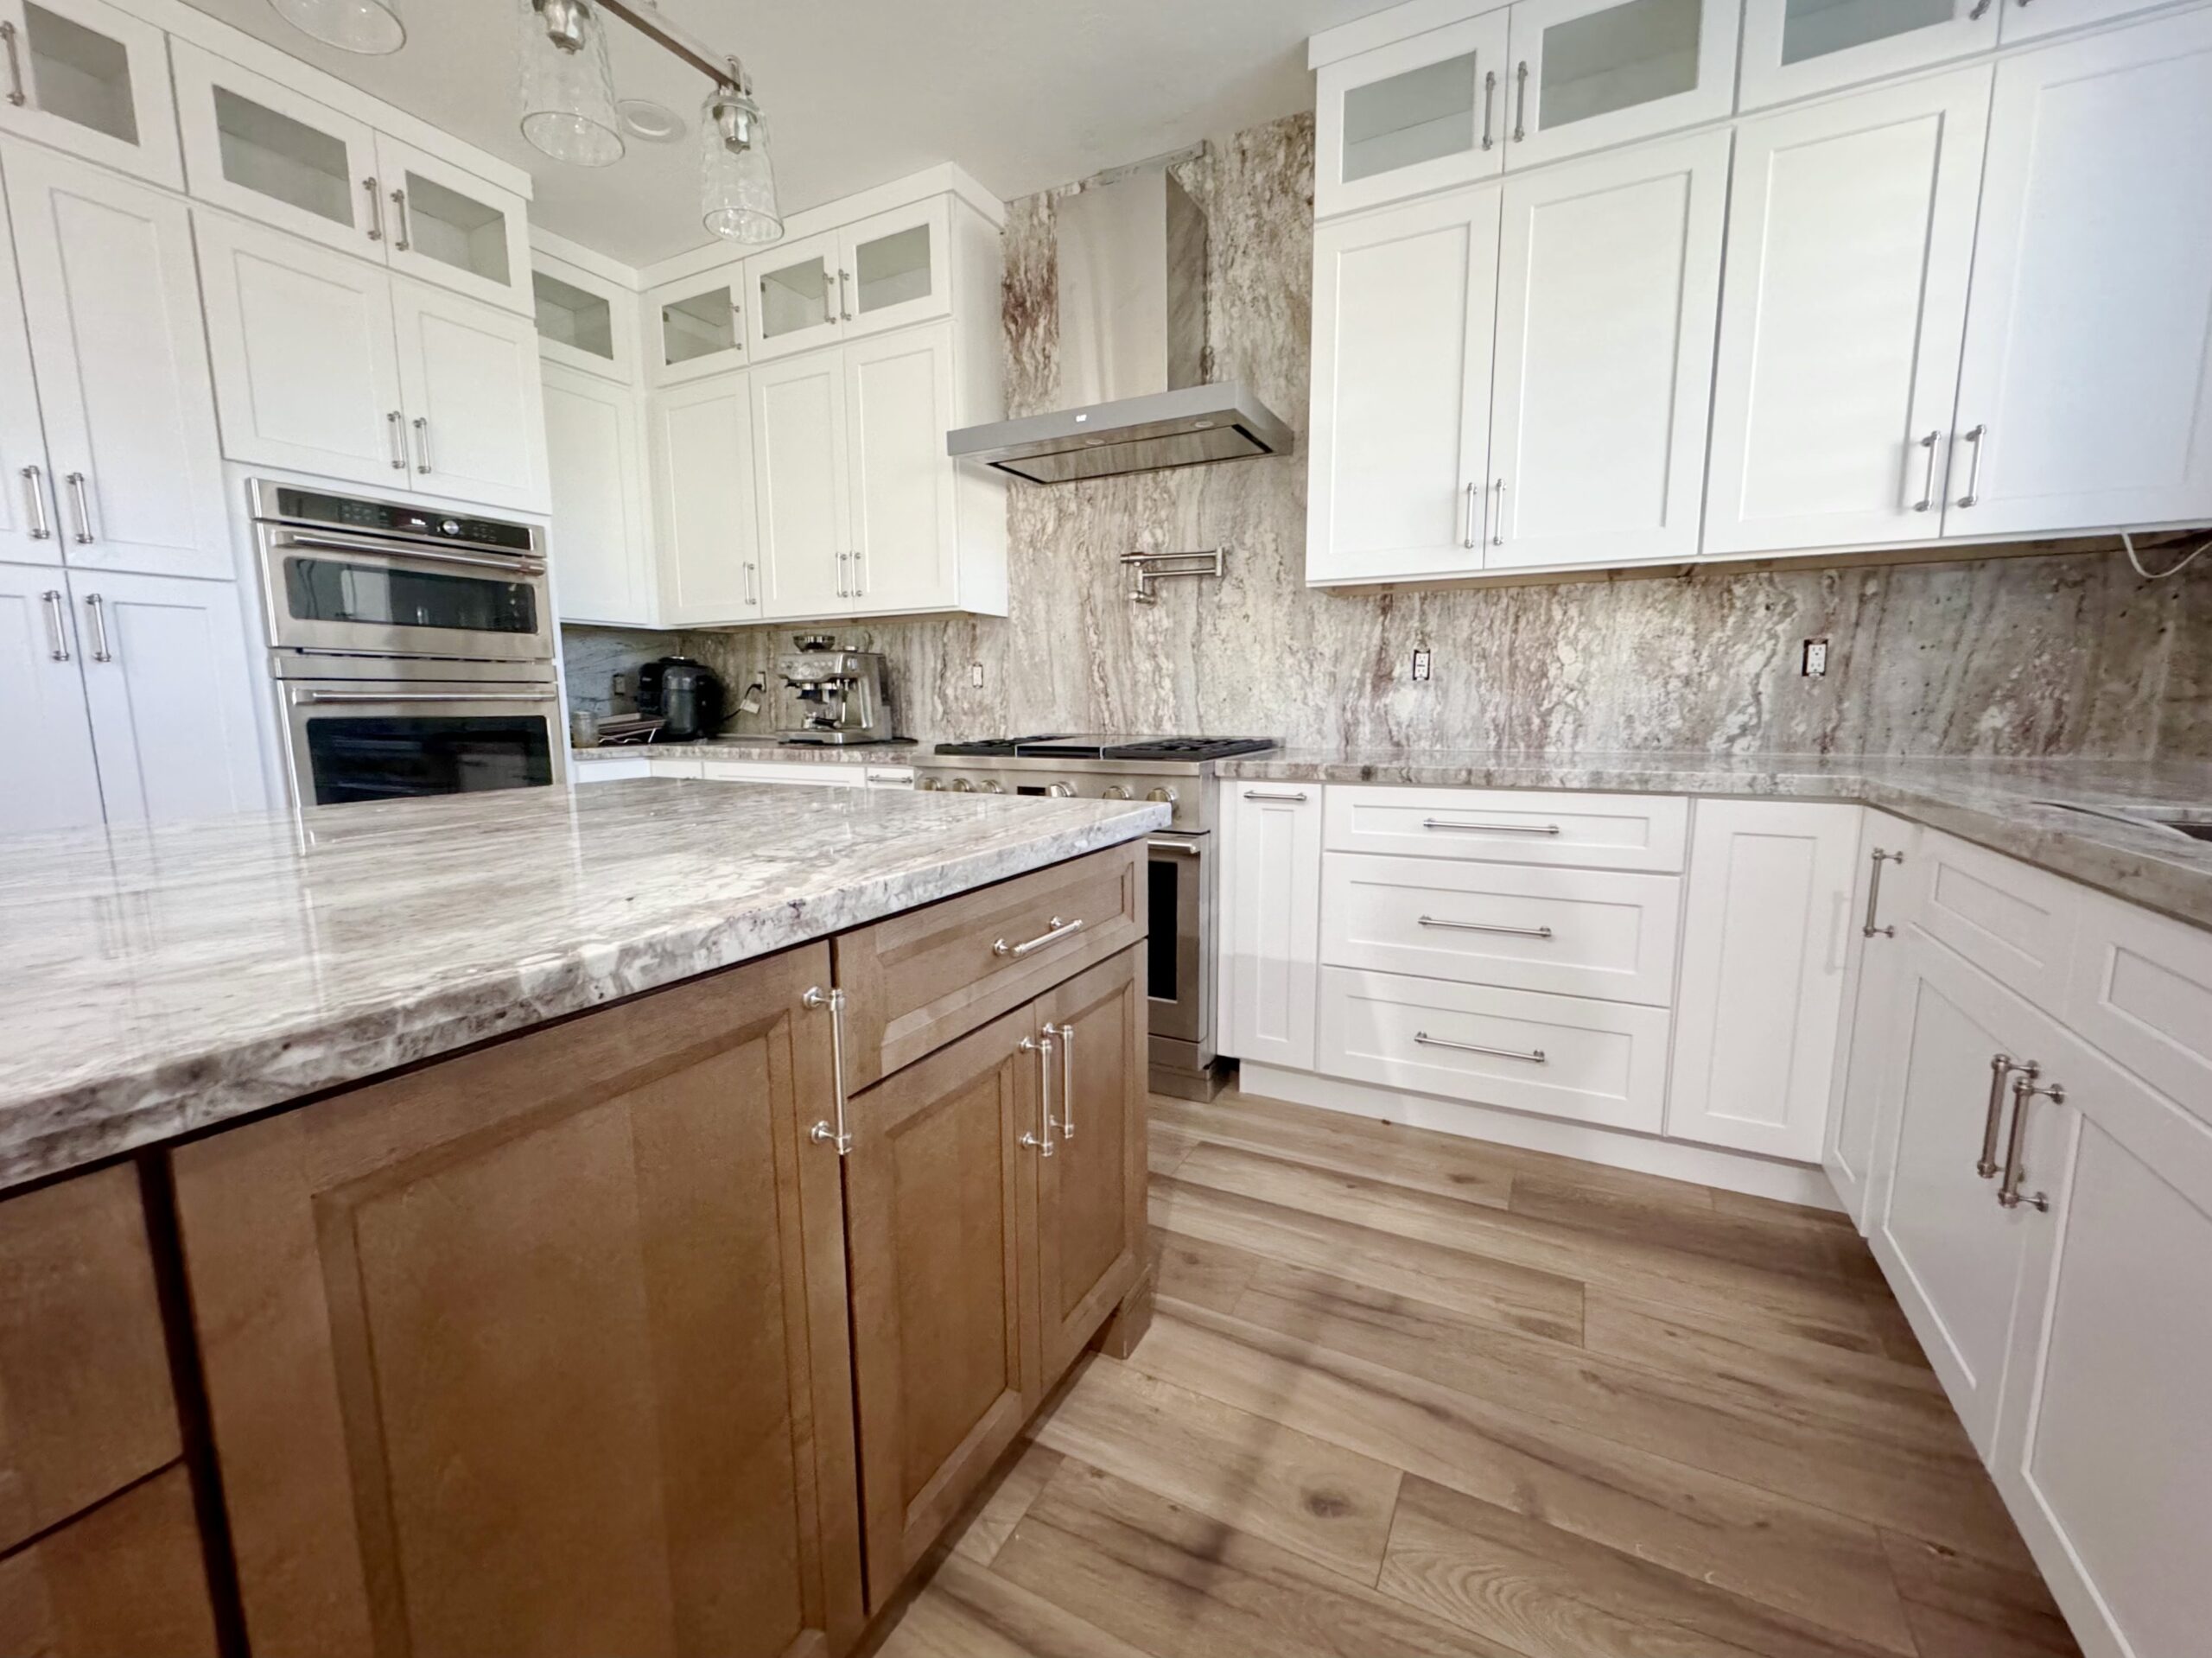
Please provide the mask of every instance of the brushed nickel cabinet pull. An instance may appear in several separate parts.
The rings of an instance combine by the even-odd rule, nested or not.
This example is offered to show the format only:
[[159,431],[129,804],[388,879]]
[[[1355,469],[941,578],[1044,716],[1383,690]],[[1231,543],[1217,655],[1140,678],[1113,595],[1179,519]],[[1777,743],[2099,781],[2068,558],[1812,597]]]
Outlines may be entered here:
[[1477,547],[1479,533],[1476,522],[1478,485],[1470,480],[1465,487],[1465,503],[1463,545],[1467,550]]
[[1418,917],[1418,925],[1427,928],[1529,937],[1548,941],[1554,937],[1554,930],[1548,926],[1529,927],[1496,924],[1484,924],[1425,916]]
[[1989,11],[1993,0],[1976,0],[1976,3],[1967,15],[1969,21],[1978,21]]
[[745,602],[749,606],[757,606],[760,602],[757,581],[757,563],[749,561],[744,563],[746,599]]
[[64,596],[60,589],[50,589],[42,592],[41,598],[46,612],[50,639],[50,657],[56,662],[67,662],[72,659],[68,646]]
[[93,635],[93,646],[91,655],[91,661],[102,664],[111,663],[115,658],[110,644],[105,619],[105,602],[103,595],[95,593],[87,595],[85,603]]
[[1516,67],[1516,124],[1513,137],[1515,143],[1525,142],[1526,135],[1525,123],[1528,85],[1529,72],[1529,64],[1524,60]]
[[390,198],[396,210],[397,238],[392,245],[397,251],[405,252],[412,251],[411,220],[406,191],[403,188],[391,192]]
[[1014,959],[1022,959],[1037,950],[1080,931],[1085,925],[1081,917],[1066,920],[1055,916],[1051,918],[1046,932],[1020,943],[1011,943],[1002,937],[995,941],[992,948],[994,955]]
[[1505,545],[1504,525],[1504,497],[1507,487],[1506,480],[1500,478],[1493,481],[1492,489],[1497,498],[1494,524],[1491,537],[1491,544],[1495,546]]
[[1290,804],[1305,804],[1308,799],[1308,795],[1304,791],[1285,792],[1274,792],[1249,790],[1243,791],[1243,797],[1248,800]]
[[1425,829],[1556,836],[1563,831],[1557,824],[1540,825],[1495,823],[1469,823],[1425,817],[1421,824]]
[[2052,1205],[2047,1192],[2024,1195],[2020,1188],[2024,1176],[2024,1154],[2027,1115],[2032,1101],[2038,1096],[2049,1098],[2054,1105],[2063,1105],[2067,1097],[2063,1085],[2039,1086],[2030,1076],[2024,1075],[2015,1080],[2012,1089],[2013,1109],[2003,1177],[1998,1194],[1999,1204],[2008,1210],[2025,1206],[2047,1213]]
[[1965,435],[1966,441],[1973,446],[1973,457],[1966,493],[1956,502],[1961,508],[1972,508],[1979,504],[1979,481],[1982,463],[1984,445],[1989,429],[1985,423],[1977,425]]
[[47,511],[42,468],[35,465],[28,465],[21,468],[20,474],[24,483],[30,526],[27,532],[29,539],[41,541],[53,539],[53,528]]
[[1541,1050],[1522,1051],[1432,1037],[1425,1032],[1416,1031],[1414,1039],[1418,1045],[1541,1064],[1548,1064],[1547,1053]]
[[65,476],[68,485],[74,518],[73,541],[79,544],[89,544],[94,542],[86,476],[83,472],[73,471]]
[[1481,149],[1486,152],[1493,149],[1492,118],[1497,78],[1494,71],[1485,73],[1484,86],[1484,110]]
[[1974,1168],[1978,1177],[1985,1180],[1995,1178],[2000,1171],[1996,1157],[2006,1083],[2012,1073],[2017,1070],[2031,1081],[2040,1075],[2039,1064],[2031,1061],[2024,1067],[2005,1053],[1993,1054],[1990,1065],[1992,1073],[1980,1153]]
[[847,1003],[846,992],[840,988],[825,990],[818,987],[809,988],[801,998],[802,1007],[810,1009],[827,1007],[831,1018],[835,1109],[834,1128],[831,1121],[817,1121],[809,1133],[812,1143],[832,1145],[841,1158],[849,1156],[854,1145],[847,1123],[847,1086],[843,1055],[844,1017]]
[[849,293],[849,284],[851,279],[850,272],[840,270],[838,273],[839,305],[841,321],[849,323],[855,320]]
[[1923,495],[1912,509],[1916,512],[1928,512],[1934,508],[1937,451],[1941,433],[1939,429],[1929,433],[1918,444],[1927,451]]
[[388,432],[391,446],[391,466],[395,470],[405,472],[410,465],[407,452],[406,422],[404,411],[396,410],[387,412]]
[[372,242],[382,241],[385,235],[382,197],[378,181],[372,176],[363,181],[363,188],[366,195],[369,207],[370,222],[365,233]]
[[1050,1083],[1053,1041],[1047,1034],[1041,1039],[1023,1037],[1017,1045],[1017,1051],[1039,1053],[1039,1092],[1041,1134],[1025,1133],[1020,1136],[1018,1143],[1024,1147],[1037,1150],[1042,1157],[1049,1158],[1054,1155],[1053,1134],[1054,1121],[1051,1111]]
[[1073,1140],[1077,1133],[1073,1109],[1073,1039],[1076,1032],[1071,1021],[1057,1026],[1048,1023],[1042,1027],[1046,1039],[1058,1040],[1060,1062],[1061,1083],[1058,1127],[1059,1139],[1064,1142]]
[[20,57],[17,29],[13,22],[0,22],[0,43],[4,43],[10,86],[6,100],[12,105],[21,108],[27,104],[28,97]]
[[1877,919],[1883,870],[1885,861],[1894,861],[1901,865],[1906,860],[1904,852],[1892,853],[1876,847],[1871,854],[1872,867],[1866,914],[1862,926],[1862,935],[1866,937],[1879,936],[1894,938],[1897,931],[1895,924],[1878,925]]
[[419,455],[416,470],[419,475],[429,475],[434,469],[430,431],[430,422],[428,417],[418,417],[413,420],[412,424],[416,435]]

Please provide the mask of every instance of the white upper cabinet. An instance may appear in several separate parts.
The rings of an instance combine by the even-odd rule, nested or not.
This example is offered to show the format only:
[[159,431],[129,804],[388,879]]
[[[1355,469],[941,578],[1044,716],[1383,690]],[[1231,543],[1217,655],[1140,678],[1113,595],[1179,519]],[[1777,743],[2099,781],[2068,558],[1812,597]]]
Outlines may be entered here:
[[887,330],[945,314],[950,308],[950,211],[942,196],[880,214],[834,231],[778,245],[747,262],[752,292],[747,322],[750,353],[757,362],[838,340]]
[[1624,149],[1505,181],[1491,439],[1491,532],[1481,568],[1499,569],[1694,557],[1697,552],[1719,285],[1730,134],[1719,131]]
[[745,267],[740,263],[701,277],[689,278],[655,288],[645,295],[651,379],[657,384],[682,384],[743,366],[747,359]]
[[188,211],[179,199],[30,145],[10,144],[1,152],[51,471],[48,505],[73,566],[191,575],[229,576],[233,567],[209,365]]
[[651,522],[645,504],[645,416],[633,391],[548,362],[543,374],[551,507],[549,547],[557,614],[565,621],[651,626],[658,622]]
[[1511,102],[1506,165],[1514,168],[1650,137],[1727,116],[1733,109],[1738,21],[1737,0],[1523,0],[1510,9]]
[[73,613],[63,575],[58,569],[0,563],[0,715],[10,734],[7,786],[0,789],[0,836],[97,824],[102,821],[102,802],[79,657]]
[[2198,160],[2212,154],[2212,11],[2196,10],[2015,56],[1998,67],[1950,474],[1948,534],[2004,536],[2212,518],[2212,197]]
[[958,601],[957,531],[954,472],[945,463],[944,435],[953,425],[953,346],[950,323],[855,341],[842,351],[850,492],[849,587],[861,608],[872,613],[945,608]]
[[776,244],[751,258],[746,267],[751,293],[745,315],[748,347],[754,359],[761,360],[836,341],[842,332],[838,283],[841,254],[839,233],[832,231]]
[[1741,104],[1747,111],[1942,63],[1995,47],[1999,39],[1999,10],[2014,0],[1748,0],[1744,22]]
[[1497,187],[1482,187],[1316,229],[1313,294],[1314,342],[1309,442],[1307,580],[1315,582],[1413,579],[1478,568],[1490,503],[1487,469],[1501,197]]
[[637,295],[618,285],[556,258],[540,254],[534,258],[532,276],[533,300],[541,357],[549,364],[629,384],[636,380],[638,370]]
[[653,397],[652,454],[655,482],[655,521],[662,556],[661,623],[665,626],[734,623],[760,619],[762,589],[753,482],[754,453],[753,410],[747,376],[741,372],[663,392]]
[[386,212],[385,242],[392,270],[524,314],[535,312],[524,200],[478,178],[463,168],[379,132],[375,140]]
[[174,189],[183,187],[175,111],[162,30],[99,0],[0,0],[0,130],[16,131]]
[[1985,66],[1749,121],[1738,130],[1714,403],[1704,551],[1729,554],[1929,540],[1942,533],[1944,479],[1966,312],[1992,71]]
[[[59,513],[52,489],[24,315],[19,307],[0,302],[0,562],[53,564],[61,562],[63,543],[56,532]],[[4,193],[0,193],[0,300],[19,294],[12,242],[5,223]]]
[[416,283],[395,280],[393,300],[404,405],[408,412],[413,483],[421,492],[531,511],[543,511],[549,504],[540,367],[535,322]]
[[1323,66],[1318,76],[1316,213],[1325,216],[1495,175],[1503,167],[1508,71],[1506,12],[1498,10]]
[[389,218],[379,181],[373,130],[366,124],[179,39],[172,45],[187,170],[193,195],[380,264]]
[[848,445],[846,394],[841,353],[820,353],[756,368],[750,373],[764,613],[769,619],[816,617],[850,613],[857,604],[847,467]]

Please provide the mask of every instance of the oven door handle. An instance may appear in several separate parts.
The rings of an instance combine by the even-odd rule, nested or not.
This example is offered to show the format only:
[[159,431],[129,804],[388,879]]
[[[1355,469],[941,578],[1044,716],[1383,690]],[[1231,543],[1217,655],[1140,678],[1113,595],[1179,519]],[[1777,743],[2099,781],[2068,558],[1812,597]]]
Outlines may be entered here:
[[432,703],[478,702],[551,704],[557,700],[553,693],[333,691],[301,689],[292,692],[293,704]]
[[285,535],[273,543],[277,550],[303,549],[377,557],[408,559],[496,569],[520,575],[536,576],[545,574],[546,564],[537,560],[500,556],[461,553],[443,549],[370,542],[353,543]]

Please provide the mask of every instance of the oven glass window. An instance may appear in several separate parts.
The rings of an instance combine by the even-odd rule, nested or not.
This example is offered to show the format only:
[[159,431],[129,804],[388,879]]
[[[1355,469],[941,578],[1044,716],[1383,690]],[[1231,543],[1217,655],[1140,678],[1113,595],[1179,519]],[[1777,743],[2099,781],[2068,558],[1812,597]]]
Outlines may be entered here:
[[372,562],[351,562],[337,557],[291,556],[283,561],[286,601],[289,616],[300,620],[388,626],[402,626],[527,635],[538,632],[539,619],[536,590],[531,583],[485,576],[427,573]]
[[1179,880],[1194,877],[1193,859],[1157,855],[1147,861],[1150,925],[1146,948],[1147,996],[1166,1002],[1180,1001],[1181,994],[1178,981],[1178,919],[1180,915]]
[[554,780],[549,719],[542,715],[479,715],[461,716],[315,716],[306,721],[306,740],[315,804],[321,804],[549,785]]

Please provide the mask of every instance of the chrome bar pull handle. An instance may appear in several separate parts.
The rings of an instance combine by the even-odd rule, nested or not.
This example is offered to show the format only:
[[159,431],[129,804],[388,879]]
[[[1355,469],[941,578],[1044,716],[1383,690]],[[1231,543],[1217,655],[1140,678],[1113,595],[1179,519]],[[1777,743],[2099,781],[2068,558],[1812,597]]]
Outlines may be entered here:
[[412,422],[419,454],[416,470],[419,475],[428,475],[434,470],[429,419],[418,416]]
[[74,522],[72,541],[79,544],[89,544],[94,542],[86,474],[77,470],[66,474],[66,481],[68,485]]
[[1990,10],[1993,0],[1976,0],[1976,3],[1967,15],[1969,21],[1978,21]]
[[1557,824],[1523,824],[1503,823],[1473,823],[1432,818],[1422,819],[1422,827],[1426,829],[1556,836],[1563,831]]
[[48,515],[42,469],[35,465],[28,465],[21,468],[20,475],[24,483],[30,526],[27,533],[29,539],[36,541],[53,539],[53,527]]
[[363,188],[367,199],[370,221],[366,230],[367,238],[373,242],[379,242],[385,239],[385,233],[382,197],[379,182],[375,177],[363,180]]
[[848,1128],[848,1095],[843,1053],[846,992],[841,988],[823,989],[817,987],[809,988],[801,998],[802,1006],[809,1009],[827,1008],[831,1019],[835,1107],[834,1127],[830,1121],[817,1121],[809,1133],[812,1143],[832,1145],[841,1158],[849,1155],[854,1143]]
[[1414,1039],[1418,1045],[1541,1064],[1548,1064],[1547,1053],[1541,1050],[1523,1051],[1432,1037],[1424,1031],[1416,1031]]
[[851,280],[851,273],[841,269],[838,273],[839,307],[841,321],[849,323],[855,320],[849,300],[849,285]]
[[2047,1213],[2052,1204],[2047,1193],[2022,1194],[2021,1185],[2024,1176],[2024,1154],[2027,1115],[2031,1102],[2039,1096],[2062,1106],[2067,1097],[2063,1085],[2039,1086],[2029,1074],[2015,1079],[2012,1089],[2013,1109],[2002,1181],[1998,1194],[1999,1204],[2008,1210],[2025,1206]]
[[1039,1053],[1039,1090],[1041,1134],[1024,1133],[1017,1142],[1023,1147],[1039,1151],[1041,1156],[1048,1158],[1054,1155],[1053,1133],[1054,1120],[1052,1115],[1050,1092],[1051,1061],[1054,1045],[1051,1036],[1047,1035],[1041,1039],[1025,1037],[1017,1044],[1017,1051]]
[[745,602],[749,606],[756,606],[760,602],[757,583],[757,563],[749,561],[744,563],[746,599]]
[[65,601],[61,590],[50,588],[42,592],[41,598],[45,608],[50,639],[49,655],[55,662],[67,662],[72,659],[67,639]]
[[111,663],[115,659],[110,643],[105,619],[105,601],[101,594],[94,593],[87,595],[85,603],[93,635],[93,646],[91,655],[91,661],[102,664]]
[[1046,932],[1020,943],[1011,943],[1003,937],[995,940],[992,947],[995,956],[1021,960],[1039,950],[1074,934],[1083,929],[1084,923],[1082,918],[1066,919],[1055,916],[1051,918]]
[[412,251],[411,220],[406,191],[403,188],[390,192],[390,199],[396,210],[397,237],[393,244],[395,250],[404,253]]
[[1956,503],[1961,508],[1971,508],[1980,504],[1979,480],[1982,465],[1984,445],[1989,429],[1986,423],[1977,425],[1965,435],[1966,441],[1973,446],[1973,457],[1966,493]]
[[1471,481],[1465,487],[1465,500],[1463,546],[1471,551],[1478,544],[1479,533],[1476,522],[1478,486],[1477,483]]
[[1493,112],[1497,79],[1496,73],[1491,71],[1485,73],[1484,86],[1484,110],[1481,149],[1486,152],[1493,149],[1494,142],[1492,135]]
[[1059,1138],[1063,1142],[1071,1140],[1076,1136],[1076,1126],[1072,1107],[1074,1089],[1073,1066],[1073,1041],[1075,1028],[1071,1022],[1057,1026],[1048,1023],[1042,1027],[1046,1038],[1058,1040],[1060,1062],[1061,1083],[1058,1127]]
[[1526,135],[1525,121],[1529,66],[1524,60],[1516,67],[1516,124],[1513,137],[1516,143],[1525,142]]
[[2038,1066],[2034,1061],[2023,1067],[2005,1053],[1994,1054],[1990,1063],[1992,1074],[1980,1154],[1974,1166],[1978,1177],[1985,1180],[1995,1178],[2000,1171],[1996,1157],[2005,1088],[2011,1074],[2018,1070],[2031,1082],[2040,1074]]
[[1290,804],[1304,804],[1310,798],[1305,791],[1275,792],[1249,790],[1243,791],[1243,797],[1248,800]]
[[1935,504],[1936,473],[1941,432],[1939,429],[1929,432],[1919,443],[1926,451],[1923,497],[1915,504],[1913,510],[1916,512],[1925,513],[1934,509]]
[[17,27],[13,22],[0,22],[0,42],[4,44],[10,81],[7,100],[12,106],[22,107],[28,103],[28,95],[21,61]]
[[855,549],[850,554],[853,588],[853,597],[865,596],[868,589],[867,573],[863,549]]
[[395,470],[405,472],[410,465],[407,452],[406,422],[404,411],[396,410],[387,412],[388,435],[391,445],[391,466]]
[[1878,936],[1894,938],[1897,931],[1895,924],[1878,925],[1877,919],[1884,863],[1892,861],[1901,865],[1906,860],[1904,852],[1892,853],[1876,847],[1871,854],[1872,866],[1866,914],[1862,926],[1862,936],[1870,938]]
[[1495,519],[1491,537],[1491,544],[1495,546],[1505,545],[1504,524],[1504,499],[1507,485],[1505,479],[1500,478],[1493,481],[1492,489],[1497,498]]
[[1548,926],[1529,927],[1498,924],[1484,924],[1425,916],[1417,918],[1418,925],[1426,928],[1527,937],[1547,941],[1554,937],[1554,930]]

